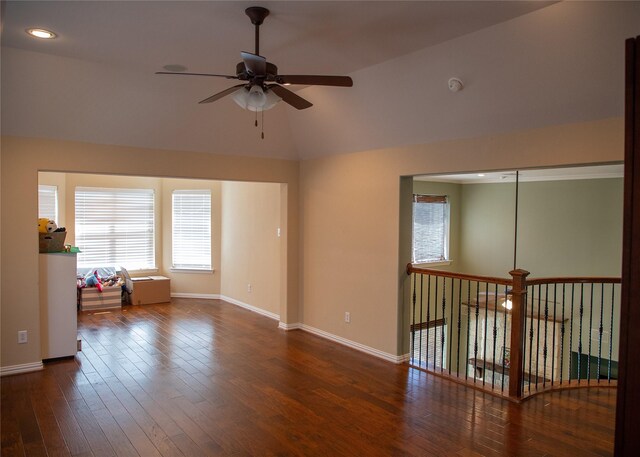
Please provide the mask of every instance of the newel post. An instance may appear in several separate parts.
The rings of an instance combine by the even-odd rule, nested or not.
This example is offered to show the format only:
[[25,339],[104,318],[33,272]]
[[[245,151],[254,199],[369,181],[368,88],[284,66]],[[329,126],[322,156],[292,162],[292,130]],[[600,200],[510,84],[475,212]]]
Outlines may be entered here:
[[524,306],[526,302],[526,277],[530,274],[527,270],[517,269],[510,272],[512,279],[511,301],[512,305],[511,315],[510,350],[509,389],[509,397],[522,398],[522,393],[524,351],[525,313]]

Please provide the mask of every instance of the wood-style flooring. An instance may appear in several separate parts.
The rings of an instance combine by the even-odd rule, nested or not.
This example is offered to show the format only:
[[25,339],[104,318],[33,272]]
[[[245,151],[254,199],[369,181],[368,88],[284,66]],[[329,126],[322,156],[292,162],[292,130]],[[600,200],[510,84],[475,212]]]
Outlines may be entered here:
[[1,378],[1,420],[2,456],[191,456],[450,456],[507,455],[514,456],[585,456],[612,455],[616,389],[582,389],[544,394],[518,405],[402,365],[396,365],[304,332],[278,330],[276,321],[217,300],[176,299],[170,304],[128,307],[116,312],[78,315],[82,349],[75,359],[46,363],[43,371]]

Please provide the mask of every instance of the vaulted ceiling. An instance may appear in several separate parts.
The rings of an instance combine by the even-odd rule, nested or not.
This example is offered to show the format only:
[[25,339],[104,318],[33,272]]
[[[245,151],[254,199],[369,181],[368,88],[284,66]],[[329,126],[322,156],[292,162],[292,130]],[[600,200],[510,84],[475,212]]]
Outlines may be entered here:
[[[301,112],[282,104],[264,114],[265,140],[254,126],[254,113],[242,110],[229,98],[201,106],[196,102],[235,83],[224,79],[153,75],[166,65],[179,64],[194,72],[234,74],[240,50],[253,51],[254,30],[243,9],[257,3],[240,1],[44,2],[3,2],[2,49],[2,133],[157,148],[280,158],[302,158],[433,141],[622,115],[623,39],[638,33],[640,2],[486,2],[308,1],[256,2],[272,11],[261,29],[261,53],[284,74],[349,74],[354,80],[354,88],[298,87],[299,93],[315,105]],[[59,35],[54,41],[34,40],[24,32],[29,27],[49,28]],[[465,82],[464,91],[454,94],[447,90],[447,80],[454,75]]]

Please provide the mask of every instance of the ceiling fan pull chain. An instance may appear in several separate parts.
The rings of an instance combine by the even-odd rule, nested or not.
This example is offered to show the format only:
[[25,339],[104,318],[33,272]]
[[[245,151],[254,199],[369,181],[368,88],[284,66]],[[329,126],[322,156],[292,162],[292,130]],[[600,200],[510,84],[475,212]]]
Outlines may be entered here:
[[257,109],[255,112],[255,127],[258,127],[258,122]]
[[261,139],[264,139],[264,110],[261,110],[261,118],[262,116],[261,123]]

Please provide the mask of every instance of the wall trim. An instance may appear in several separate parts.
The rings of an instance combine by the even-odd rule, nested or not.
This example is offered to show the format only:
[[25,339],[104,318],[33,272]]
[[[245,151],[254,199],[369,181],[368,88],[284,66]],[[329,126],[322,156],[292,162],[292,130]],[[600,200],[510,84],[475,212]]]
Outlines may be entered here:
[[219,295],[219,299],[229,303],[246,309],[256,313],[278,321],[281,319],[279,315],[254,306],[248,304],[232,298],[224,295]]
[[188,293],[171,293],[171,297],[174,298],[186,298],[209,299],[221,299],[221,298],[220,294],[210,294]]
[[308,332],[321,337],[338,343],[351,348],[385,360],[397,364],[403,363],[406,357],[408,361],[408,354],[398,355],[394,355],[348,339],[329,333],[305,324],[301,324],[301,329]]
[[0,367],[0,377],[10,375],[25,373],[42,370],[44,366],[41,360],[40,362],[36,362],[24,364]]
[[[394,355],[330,333],[302,323],[287,323],[279,321],[278,328],[286,331],[297,330],[302,330],[351,348],[396,364],[400,364],[409,361],[410,354]],[[280,316],[279,315],[248,304],[224,295],[212,294],[171,293],[171,296],[178,298],[190,298],[219,299],[226,302],[246,309],[272,319],[280,321]]]
[[278,327],[280,329],[287,331],[293,330],[302,329],[302,324],[300,323],[292,323],[290,324],[280,321]]
[[399,361],[398,363],[402,363],[409,362],[410,360],[410,353],[407,353],[399,356],[397,356]]

